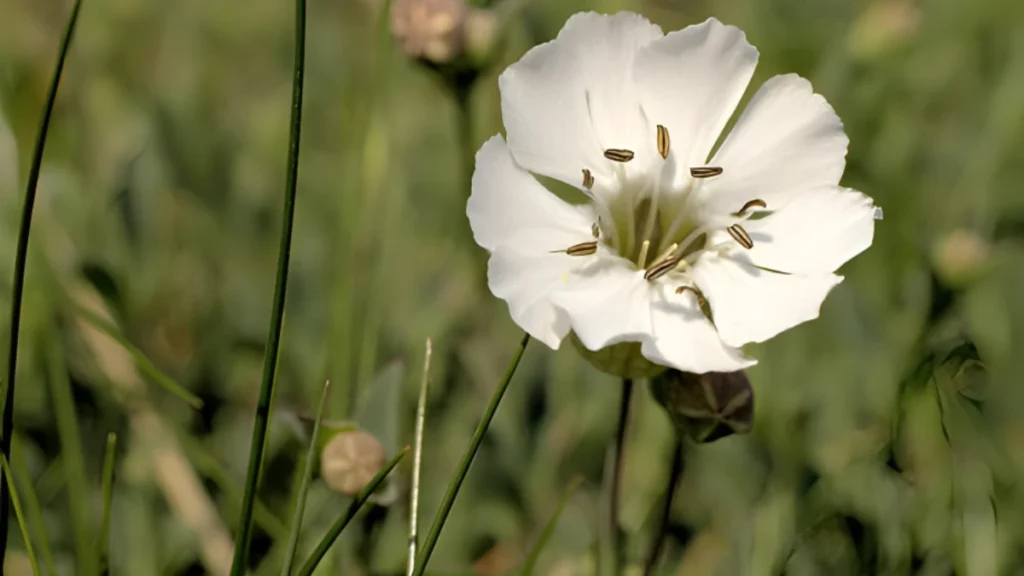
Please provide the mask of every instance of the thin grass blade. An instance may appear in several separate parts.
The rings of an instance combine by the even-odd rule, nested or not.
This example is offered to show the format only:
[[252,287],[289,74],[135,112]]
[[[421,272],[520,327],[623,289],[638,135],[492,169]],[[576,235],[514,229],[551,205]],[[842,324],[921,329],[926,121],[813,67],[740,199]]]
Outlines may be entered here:
[[574,493],[582,483],[582,477],[577,477],[573,479],[565,490],[554,512],[547,522],[533,547],[531,549],[523,566],[522,576],[531,576],[542,553],[548,542],[553,534],[558,522],[568,503]]
[[[29,242],[37,188],[50,122],[64,66],[77,23],[82,0],[75,0],[65,28],[44,106],[30,167],[19,229],[11,299],[10,328],[7,374],[0,434],[0,451],[5,459],[9,460],[11,452],[17,357],[22,307]],[[10,496],[7,483],[0,483],[0,567],[3,566],[8,531]]]
[[310,576],[324,557],[330,548],[350,521],[355,517],[363,505],[383,482],[391,471],[410,450],[406,447],[387,463],[361,492],[356,496],[345,513],[335,521],[316,547],[311,555],[298,572],[298,576]]
[[265,361],[252,436],[248,469],[231,572],[231,576],[241,576],[245,573],[248,560],[257,487],[262,467],[267,434],[274,395],[274,388],[284,316],[284,309],[287,286],[298,174],[302,114],[306,24],[306,0],[295,0],[295,36],[290,133],[287,161],[287,174],[273,306],[265,356]]
[[426,401],[428,393],[430,367],[432,352],[432,343],[428,337],[425,346],[424,368],[418,398],[415,424],[412,481],[410,497],[409,549],[407,563],[407,576],[411,576],[415,569],[415,564],[418,542],[418,512],[422,458],[422,450],[423,434],[426,411]]
[[530,339],[528,333],[524,335],[502,379],[494,393],[472,438],[469,446],[455,473],[437,513],[430,531],[427,536],[413,576],[422,576],[426,569],[427,564],[459,491],[477,451],[484,437],[505,392],[517,368]]
[[288,576],[291,572],[292,567],[300,533],[309,486],[311,481],[314,463],[316,458],[317,441],[331,383],[327,381],[324,386],[318,407],[310,440],[300,486],[296,496],[296,500],[293,518],[282,568],[282,576]]
[[33,571],[33,575],[40,576],[41,574],[35,552],[25,520],[16,486],[15,485],[14,476],[6,458],[0,455],[0,460],[10,493],[17,521],[25,543],[27,555]]
[[89,511],[88,496],[89,481],[85,471],[85,465],[80,437],[80,430],[72,393],[71,384],[66,366],[62,344],[54,331],[49,339],[49,348],[47,356],[49,373],[48,380],[60,444],[76,552],[76,561],[82,574],[90,575],[95,574],[97,565]]
[[131,355],[139,371],[147,378],[171,394],[181,399],[197,410],[203,407],[203,401],[164,373],[140,350],[136,347],[114,326],[98,315],[82,306],[73,303],[72,305],[76,313],[90,324],[115,340]]
[[102,480],[102,490],[103,504],[98,548],[99,558],[99,574],[104,575],[109,574],[109,546],[110,516],[112,500],[117,438],[116,433],[110,432],[107,437]]
[[21,437],[15,435],[12,446],[12,468],[14,472],[16,483],[21,486],[21,494],[24,498],[26,517],[30,529],[34,526],[36,530],[36,536],[40,554],[46,573],[56,576],[57,572],[55,559],[46,533],[42,507],[35,485],[28,471],[28,465],[25,459],[24,448]]

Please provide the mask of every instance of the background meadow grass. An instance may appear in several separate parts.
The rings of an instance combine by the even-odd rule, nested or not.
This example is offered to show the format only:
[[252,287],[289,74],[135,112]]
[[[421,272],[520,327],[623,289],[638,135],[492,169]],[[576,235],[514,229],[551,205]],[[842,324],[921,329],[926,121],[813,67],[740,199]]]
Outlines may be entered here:
[[[844,183],[872,195],[885,211],[872,248],[842,269],[846,279],[828,298],[821,317],[752,350],[761,362],[748,372],[757,394],[753,434],[686,449],[684,475],[673,510],[664,569],[671,574],[1024,574],[1024,145],[1024,4],[1017,0],[536,0],[517,13],[471,99],[473,149],[501,128],[496,75],[533,45],[551,39],[571,12],[638,10],[669,31],[713,16],[741,27],[762,55],[753,86],[780,72],[806,75],[843,118],[851,143]],[[213,574],[230,559],[270,311],[285,168],[292,58],[292,2],[281,0],[220,1],[86,0],[61,87],[43,169],[30,255],[20,351],[14,465],[21,494],[34,487],[36,546],[43,526],[59,573],[69,574],[96,550],[106,434],[119,434],[110,536],[111,574]],[[430,73],[379,38],[373,1],[311,0],[307,50],[305,119],[291,275],[276,398],[251,561],[255,574],[277,574],[309,426],[325,378],[333,382],[327,419],[356,421],[380,439],[389,457],[410,443],[425,338],[434,345],[424,456],[421,531],[425,529],[521,334],[483,284],[483,252],[469,238],[455,105]],[[534,342],[524,359],[468,477],[430,564],[431,572],[501,574],[518,567],[574,477],[582,478],[537,566],[541,574],[593,574],[605,453],[614,433],[620,385],[580,360],[570,345],[555,353]],[[0,113],[10,128],[0,128],[0,310],[9,307],[19,208],[35,129],[69,3],[59,0],[0,0]],[[631,419],[621,518],[632,566],[640,566],[655,526],[674,439],[669,422],[641,385]],[[408,458],[379,502],[344,533],[320,574],[397,574],[405,572]],[[311,486],[300,560],[348,503],[317,479]],[[13,522],[7,573],[25,574],[22,539]],[[199,410],[157,385],[163,373],[203,400]],[[949,349],[972,342],[985,368],[958,358],[943,364]],[[110,322],[121,342],[84,319],[82,307]]]

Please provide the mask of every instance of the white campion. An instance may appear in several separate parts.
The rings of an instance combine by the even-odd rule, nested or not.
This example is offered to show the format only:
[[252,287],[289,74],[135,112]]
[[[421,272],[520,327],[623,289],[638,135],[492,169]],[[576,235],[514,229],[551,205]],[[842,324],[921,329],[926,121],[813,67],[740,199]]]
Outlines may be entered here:
[[[501,104],[507,139],[494,135],[478,152],[467,213],[477,243],[491,253],[488,276],[491,292],[508,303],[512,319],[533,337],[556,349],[571,331],[586,350],[597,352],[630,342],[656,370],[667,367],[695,373],[737,371],[753,364],[738,347],[763,340],[817,316],[825,296],[843,279],[832,272],[872,243],[875,211],[871,198],[840,186],[848,141],[838,116],[806,80],[792,74],[772,78],[760,88],[712,158],[709,154],[742,97],[759,57],[740,30],[712,19],[667,35],[640,15],[580,13],[570,18],[555,40],[535,47],[500,76]],[[533,175],[555,178],[580,190],[588,202],[573,206],[552,194]],[[646,375],[630,370],[623,377]]]

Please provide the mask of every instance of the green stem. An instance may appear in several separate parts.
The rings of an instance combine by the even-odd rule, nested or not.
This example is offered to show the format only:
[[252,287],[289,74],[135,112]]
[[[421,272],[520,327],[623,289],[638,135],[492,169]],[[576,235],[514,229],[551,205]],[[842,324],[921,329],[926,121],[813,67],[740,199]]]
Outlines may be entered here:
[[681,442],[677,442],[673,451],[673,458],[665,490],[664,502],[659,525],[647,557],[643,574],[649,576],[653,574],[661,553],[670,520],[672,506],[677,485],[683,469],[683,447]]
[[622,473],[624,465],[625,448],[628,420],[633,388],[633,380],[624,378],[623,384],[615,446],[614,462],[612,472],[612,483],[609,498],[609,522],[611,545],[614,560],[613,564],[614,574],[619,575],[623,573],[624,563],[624,555],[623,544],[619,526],[619,515],[621,495]]
[[437,513],[430,531],[425,539],[421,554],[416,566],[414,576],[422,576],[426,569],[427,564],[452,507],[455,499],[468,472],[469,468],[493,418],[503,396],[516,370],[531,337],[527,333],[522,339],[502,379],[494,393],[472,438],[469,447],[461,460]]
[[338,537],[347,525],[356,515],[363,505],[376,490],[390,472],[409,451],[407,446],[389,462],[354,499],[344,515],[338,518],[328,531],[314,550],[310,557],[298,572],[298,576],[310,576]]
[[267,431],[269,423],[280,345],[287,285],[298,173],[302,112],[306,17],[306,0],[296,0],[295,23],[295,52],[286,186],[274,297],[263,374],[255,416],[247,475],[237,538],[231,572],[231,576],[241,576],[245,573],[253,527],[253,514],[257,487],[263,461]]
[[316,453],[319,432],[330,387],[329,380],[323,388],[314,423],[304,465],[303,474],[297,494],[290,533],[281,572],[282,576],[288,576],[291,572],[295,554],[297,548],[309,487],[312,477],[313,465],[316,460]]
[[[59,50],[56,66],[51,79],[36,140],[28,178],[18,237],[11,303],[11,313],[8,364],[0,440],[0,450],[5,459],[10,459],[14,408],[16,367],[21,315],[31,224],[42,160],[50,122],[56,99],[60,80],[80,11],[81,0],[76,0],[68,19]],[[10,494],[8,483],[0,483],[0,567],[4,561],[9,524]]]
[[30,565],[35,576],[40,576],[40,571],[37,559],[22,509],[20,505],[20,500],[14,482],[14,475],[5,457],[0,456],[0,464],[6,481],[4,483],[9,485],[13,506],[26,548],[26,551]]
[[117,436],[115,432],[108,433],[102,480],[102,491],[103,503],[98,551],[99,557],[99,574],[104,575],[109,574],[109,542],[110,518],[115,467]]

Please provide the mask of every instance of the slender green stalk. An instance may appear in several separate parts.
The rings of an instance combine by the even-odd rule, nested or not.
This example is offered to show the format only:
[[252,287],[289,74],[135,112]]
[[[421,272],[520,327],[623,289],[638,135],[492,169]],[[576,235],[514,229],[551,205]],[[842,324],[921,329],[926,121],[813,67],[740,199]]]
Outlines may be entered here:
[[559,520],[570,499],[582,482],[582,477],[577,477],[571,481],[569,485],[565,490],[555,510],[544,527],[536,542],[530,551],[524,564],[522,572],[522,576],[531,576],[543,550],[553,534]]
[[6,478],[6,483],[9,487],[12,501],[15,513],[24,541],[28,558],[35,576],[40,576],[40,571],[38,563],[27,525],[26,525],[14,479],[14,475],[5,456],[0,455],[0,465],[2,465],[3,471]]
[[248,560],[257,487],[262,468],[267,430],[269,425],[284,314],[298,175],[302,112],[306,21],[306,0],[295,0],[295,33],[293,85],[286,185],[274,296],[262,381],[256,410],[246,482],[231,572],[231,576],[241,576],[245,573]]
[[43,564],[46,569],[46,573],[56,576],[57,572],[56,565],[52,550],[47,537],[41,503],[35,485],[28,471],[29,469],[24,454],[22,439],[16,434],[12,446],[12,460],[11,464],[17,484],[21,486],[20,494],[24,496],[25,504],[26,518],[30,526],[35,526],[38,545]]
[[672,506],[678,483],[683,467],[683,447],[681,442],[677,442],[673,451],[673,457],[665,489],[664,502],[660,522],[645,563],[644,576],[649,576],[653,574],[661,553],[670,520]]
[[622,483],[622,475],[625,457],[625,447],[633,385],[633,380],[624,378],[623,383],[615,445],[614,465],[612,471],[612,483],[609,498],[609,524],[612,552],[614,556],[613,568],[616,575],[622,574],[624,569],[624,549],[619,526],[619,517]]
[[99,560],[99,574],[104,575],[109,573],[109,542],[110,518],[113,490],[117,437],[116,433],[110,432],[107,437],[106,449],[104,461],[102,481],[102,490],[103,504],[98,548]]
[[298,572],[298,576],[310,576],[349,522],[354,518],[363,505],[382,483],[391,471],[409,451],[408,446],[400,452],[383,468],[378,473],[354,499],[344,514],[335,521],[316,547],[311,555]]
[[431,339],[427,338],[425,348],[424,366],[417,405],[415,428],[412,481],[410,495],[409,548],[407,563],[407,576],[413,576],[418,543],[418,512],[422,459],[422,449],[423,435],[426,411],[426,404],[429,382],[429,376],[432,351]]
[[99,315],[76,303],[72,302],[71,306],[77,314],[91,325],[116,341],[131,355],[139,371],[150,380],[173,395],[183,400],[196,410],[203,407],[203,401],[168,376],[139,349],[132,344],[118,329]]
[[[8,361],[0,440],[0,450],[5,459],[10,459],[15,392],[17,355],[30,232],[40,170],[50,122],[56,99],[60,80],[80,11],[81,0],[76,0],[69,17],[58,53],[58,57],[45,102],[29,172],[19,231],[13,280]],[[8,483],[0,483],[0,567],[4,562],[8,529],[10,498]]]
[[517,368],[530,339],[528,333],[524,335],[502,379],[494,393],[472,438],[469,446],[458,466],[436,515],[430,531],[427,536],[413,576],[422,576],[425,572],[427,564],[459,491],[477,451],[484,437],[505,392]]
[[330,388],[330,381],[326,381],[324,385],[314,422],[300,486],[296,496],[296,502],[287,546],[281,572],[282,576],[288,576],[291,572],[300,533],[308,491],[313,471],[313,465],[316,460],[316,451],[319,432]]
[[85,465],[80,437],[80,430],[62,345],[55,330],[50,332],[47,359],[49,373],[47,378],[60,442],[66,488],[76,551],[76,557],[79,573],[87,575],[95,574],[97,566],[92,529],[90,519],[88,492],[89,480],[85,471]]

